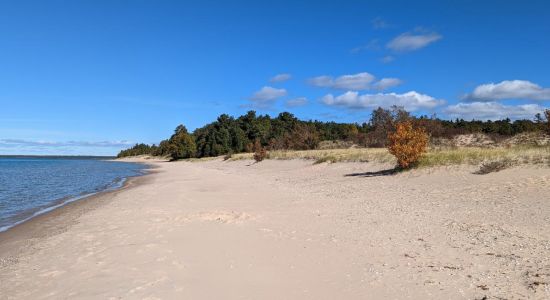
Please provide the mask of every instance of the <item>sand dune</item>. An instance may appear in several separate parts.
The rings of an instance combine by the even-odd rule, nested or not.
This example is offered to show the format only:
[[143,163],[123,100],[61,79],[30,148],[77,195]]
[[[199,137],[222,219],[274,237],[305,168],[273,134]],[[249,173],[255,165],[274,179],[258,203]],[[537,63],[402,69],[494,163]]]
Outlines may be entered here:
[[257,164],[246,161],[226,162],[216,160],[204,162],[152,162],[157,167],[153,174],[133,180],[122,190],[79,202],[0,234],[0,298],[5,299],[116,299],[417,299],[550,298],[550,171],[546,168],[521,167],[481,176],[472,174],[470,167],[460,167],[417,170],[392,176],[379,176],[376,172],[390,166],[362,163],[313,164],[307,160],[267,161]]

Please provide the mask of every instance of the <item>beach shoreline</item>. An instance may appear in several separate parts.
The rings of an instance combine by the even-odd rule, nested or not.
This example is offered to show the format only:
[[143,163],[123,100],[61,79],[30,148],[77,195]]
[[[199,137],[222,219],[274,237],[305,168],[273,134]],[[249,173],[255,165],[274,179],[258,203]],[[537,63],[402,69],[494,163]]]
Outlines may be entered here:
[[[0,234],[8,231],[22,224],[75,202],[80,202],[98,195],[123,188],[127,185],[127,181],[132,178],[142,176],[147,174],[157,166],[142,160],[122,160],[118,161],[112,158],[108,159],[82,156],[76,157],[54,156],[20,156],[13,155],[11,156],[2,156],[7,158],[11,158],[56,159],[72,159],[76,160],[89,159],[95,159],[99,161],[131,163],[140,165],[144,167],[132,175],[128,174],[113,179],[110,183],[106,184],[100,188],[96,187],[94,191],[81,191],[75,190],[71,191],[64,196],[58,196],[59,198],[51,200],[38,206],[29,206],[26,210],[20,211],[15,215],[10,216],[9,218],[0,224]],[[35,194],[34,198],[44,198],[48,199],[48,197],[43,195],[37,196]]]
[[126,177],[121,186],[114,188],[109,188],[80,197],[73,197],[74,199],[53,206],[53,208],[48,208],[44,211],[21,221],[0,232],[0,267],[4,267],[9,264],[17,261],[17,257],[23,249],[32,248],[32,244],[46,238],[66,230],[77,221],[78,217],[89,211],[107,203],[113,199],[114,195],[141,184],[145,184],[148,180],[147,176],[151,176],[159,166],[140,159],[126,159],[124,160],[112,160],[121,162],[138,163],[147,166],[142,170],[143,174]]
[[543,299],[550,295],[550,251],[547,244],[550,239],[550,204],[544,198],[550,190],[548,168],[519,167],[483,176],[472,174],[474,169],[468,166],[415,170],[390,176],[373,176],[391,165],[368,163],[315,164],[304,160],[279,161],[269,160],[255,164],[246,160],[227,162],[220,159],[197,162],[166,162],[137,159],[155,166],[150,174],[130,179],[124,188],[96,195],[85,201],[77,201],[31,220],[0,234],[0,289],[7,299],[66,298],[159,298],[168,299],[257,298],[268,299],[401,298],[405,295],[414,298],[470,299],[488,297],[509,297]]
[[152,175],[156,166],[152,165],[148,165],[147,173],[135,176],[127,177],[122,186],[112,190],[106,190],[100,191],[73,201],[66,202],[60,206],[34,216],[5,230],[0,232],[0,253],[2,256],[0,259],[0,267],[4,267],[17,260],[17,256],[25,249],[32,248],[33,244],[54,235],[67,230],[72,225],[76,223],[79,217],[89,211],[97,208],[106,204],[113,199],[116,194],[121,193],[128,189],[132,188],[141,184],[146,184],[148,180],[148,176]]

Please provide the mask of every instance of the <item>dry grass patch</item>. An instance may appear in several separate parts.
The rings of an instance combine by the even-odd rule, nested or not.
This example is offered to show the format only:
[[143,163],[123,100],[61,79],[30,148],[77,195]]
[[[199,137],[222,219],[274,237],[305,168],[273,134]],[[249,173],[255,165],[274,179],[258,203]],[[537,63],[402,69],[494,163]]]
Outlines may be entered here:
[[432,150],[427,152],[421,159],[419,163],[419,167],[426,167],[448,165],[457,165],[464,164],[475,165],[490,161],[506,160],[521,164],[546,164],[550,163],[550,147],[528,146],[515,146],[517,147],[487,148],[475,148],[471,147],[465,148],[455,148]]
[[493,161],[482,163],[479,170],[473,173],[481,175],[488,174],[494,172],[498,172],[513,166],[513,162],[509,159],[500,159],[502,160]]
[[178,161],[193,162],[202,162],[214,160],[218,159],[218,157],[202,157],[200,158],[191,158],[180,160]]
[[270,159],[303,159],[314,160],[318,163],[327,162],[364,162],[373,161],[385,163],[395,163],[395,159],[386,149],[380,148],[352,148],[348,149],[337,149],[315,150],[293,151],[270,151]]
[[[449,148],[431,149],[419,160],[418,167],[427,167],[468,164],[469,165],[478,165],[482,163],[501,160],[508,160],[518,164],[550,165],[550,147],[546,146],[514,146],[516,147],[482,148],[476,148],[472,147],[464,148]],[[269,159],[279,159],[283,160],[292,159],[303,159],[312,160],[316,163],[320,163],[327,162],[331,163],[340,162],[376,162],[380,163],[397,164],[395,159],[385,148],[352,148],[348,149],[307,150],[301,151],[269,151]],[[234,154],[229,160],[253,159],[253,153],[241,153],[239,154]]]
[[[395,159],[386,149],[380,148],[352,148],[348,149],[336,149],[314,150],[303,150],[299,151],[285,150],[274,150],[268,152],[269,159],[289,160],[292,159],[302,159],[313,160],[318,163],[327,162],[360,162],[375,161],[380,162],[395,163]],[[253,159],[253,153],[241,153],[240,154],[236,154],[229,160]]]

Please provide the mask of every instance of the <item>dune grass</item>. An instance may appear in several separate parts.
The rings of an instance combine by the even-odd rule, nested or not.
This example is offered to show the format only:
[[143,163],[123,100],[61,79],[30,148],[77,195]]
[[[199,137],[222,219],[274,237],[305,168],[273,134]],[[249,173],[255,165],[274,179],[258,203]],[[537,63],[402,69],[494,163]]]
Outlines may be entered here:
[[[362,162],[373,161],[393,163],[395,161],[393,157],[386,149],[380,148],[351,148],[349,149],[337,149],[315,150],[305,150],[301,151],[281,150],[269,151],[268,155],[269,159],[277,159],[281,160],[296,159],[302,159],[313,160],[317,163],[328,162]],[[240,154],[233,155],[232,160],[247,159],[251,159],[252,157],[250,153],[242,153]]]
[[490,161],[509,161],[515,164],[550,164],[550,147],[546,146],[515,146],[507,148],[506,147],[490,148],[477,148],[469,147],[431,150],[423,156],[419,163],[419,167],[425,167],[447,165],[469,164],[474,165]]
[[[428,167],[466,164],[473,165],[477,165],[484,162],[503,160],[511,161],[515,164],[537,164],[550,165],[550,146],[514,146],[516,147],[480,148],[470,147],[430,149],[420,160],[418,167]],[[395,164],[395,159],[385,148],[352,148],[348,149],[307,150],[303,151],[269,151],[269,159],[305,159],[312,160],[316,163],[353,162],[373,162]],[[235,154],[228,160],[252,159],[252,153],[242,153],[240,154]]]

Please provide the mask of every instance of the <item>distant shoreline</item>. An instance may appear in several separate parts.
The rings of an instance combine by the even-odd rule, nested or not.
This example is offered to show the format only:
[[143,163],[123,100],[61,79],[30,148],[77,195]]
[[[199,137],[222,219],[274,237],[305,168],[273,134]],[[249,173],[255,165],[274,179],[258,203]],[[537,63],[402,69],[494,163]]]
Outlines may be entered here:
[[0,158],[42,158],[63,159],[114,159],[117,157],[115,156],[102,156],[82,155],[0,155]]

